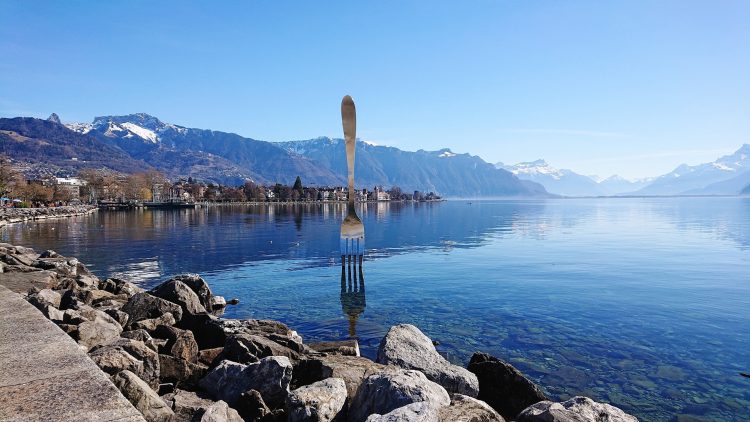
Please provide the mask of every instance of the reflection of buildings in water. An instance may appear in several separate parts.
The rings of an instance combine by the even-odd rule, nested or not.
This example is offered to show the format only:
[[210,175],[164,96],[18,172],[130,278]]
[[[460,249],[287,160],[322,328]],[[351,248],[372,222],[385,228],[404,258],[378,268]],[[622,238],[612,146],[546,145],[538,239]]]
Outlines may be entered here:
[[384,220],[388,212],[389,207],[387,202],[380,202],[380,201],[376,203],[376,221],[380,221]]
[[349,337],[356,337],[356,325],[359,317],[364,311],[366,306],[364,276],[361,265],[347,266],[342,261],[341,274],[341,288],[340,299],[343,312],[347,316],[349,323]]

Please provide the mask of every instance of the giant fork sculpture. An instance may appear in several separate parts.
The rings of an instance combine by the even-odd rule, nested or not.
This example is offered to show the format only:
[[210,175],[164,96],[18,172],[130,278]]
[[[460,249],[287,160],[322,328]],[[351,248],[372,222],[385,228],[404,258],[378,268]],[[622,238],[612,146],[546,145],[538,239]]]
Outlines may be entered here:
[[358,260],[361,269],[364,252],[364,226],[357,214],[355,208],[354,172],[355,156],[356,122],[356,112],[354,103],[351,97],[347,95],[342,100],[341,106],[342,122],[345,140],[348,174],[348,191],[347,214],[341,226],[340,243],[340,247],[342,258],[342,266],[347,259],[350,265],[353,263],[356,266]]

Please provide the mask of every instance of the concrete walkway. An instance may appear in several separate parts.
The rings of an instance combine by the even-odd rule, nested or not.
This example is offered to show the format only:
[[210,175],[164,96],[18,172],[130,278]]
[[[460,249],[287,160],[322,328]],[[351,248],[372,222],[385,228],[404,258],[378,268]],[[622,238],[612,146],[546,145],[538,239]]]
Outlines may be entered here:
[[136,410],[86,354],[71,338],[19,295],[0,285],[0,421],[104,421],[145,422],[140,413]]

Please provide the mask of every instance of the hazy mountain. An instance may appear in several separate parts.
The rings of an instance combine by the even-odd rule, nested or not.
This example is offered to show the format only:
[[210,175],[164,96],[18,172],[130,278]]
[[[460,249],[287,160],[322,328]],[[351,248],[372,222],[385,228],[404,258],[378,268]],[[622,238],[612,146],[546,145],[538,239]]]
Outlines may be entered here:
[[[531,196],[548,195],[541,185],[527,181],[520,180],[510,173],[502,169],[498,169],[478,157],[467,154],[458,154],[446,149],[435,151],[420,150],[415,152],[403,151],[393,147],[379,146],[359,141],[356,145],[355,173],[358,186],[367,187],[378,185],[388,188],[398,186],[404,191],[432,191],[442,195],[470,197],[481,196]],[[316,139],[278,143],[279,146],[292,153],[307,157],[338,174],[346,174],[346,163],[344,140],[322,137]]]
[[163,122],[157,118],[144,113],[122,116],[110,116],[96,117],[91,124],[68,124],[71,129],[94,137],[124,150],[134,157],[145,161],[173,176],[190,176],[203,180],[211,180],[223,183],[238,184],[247,179],[262,183],[279,183],[292,184],[297,175],[302,175],[307,183],[324,185],[341,183],[343,178],[303,157],[291,154],[272,143],[246,138],[236,134],[210,130],[190,128]]
[[614,175],[598,182],[602,189],[609,195],[618,195],[632,192],[646,186],[652,182],[655,178],[647,178],[632,180],[625,179],[617,175]]
[[547,191],[551,193],[567,196],[600,196],[608,193],[601,185],[588,176],[585,176],[566,169],[558,169],[551,166],[544,160],[540,159],[532,162],[524,162],[513,165],[505,165],[502,163],[498,163],[494,166],[510,171],[520,179],[533,181],[544,186]]
[[[745,144],[733,154],[721,157],[713,162],[691,166],[683,164],[671,172],[657,178],[651,184],[633,193],[641,195],[667,195],[692,193],[711,194],[717,194],[725,188],[718,184],[716,190],[708,187],[721,182],[726,181],[750,170],[750,144]],[[743,186],[737,186],[736,194]]]
[[151,166],[142,161],[133,158],[121,149],[111,146],[92,137],[77,133],[56,122],[52,119],[47,120],[18,117],[9,119],[0,117],[0,153],[7,155],[17,161],[40,164],[49,167],[54,167],[58,172],[73,174],[82,168],[107,168],[117,171],[129,173],[151,169]]
[[750,184],[748,184],[740,193],[744,195],[750,195]]
[[750,185],[750,168],[748,170],[730,179],[714,183],[700,189],[694,189],[683,193],[687,194],[714,195],[736,195],[742,192],[746,186]]

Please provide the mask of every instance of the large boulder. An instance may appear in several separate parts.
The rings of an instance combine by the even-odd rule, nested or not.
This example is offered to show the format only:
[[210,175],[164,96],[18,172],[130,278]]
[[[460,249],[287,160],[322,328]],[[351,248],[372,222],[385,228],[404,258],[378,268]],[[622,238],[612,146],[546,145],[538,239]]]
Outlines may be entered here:
[[26,299],[30,303],[36,307],[41,310],[45,306],[51,305],[56,308],[60,307],[61,298],[61,294],[53,290],[49,289],[43,289],[39,291],[29,294]]
[[107,365],[110,369],[107,373],[115,373],[118,365],[126,364],[128,359],[122,352],[124,352],[136,359],[141,365],[135,366],[136,371],[130,368],[125,367],[121,367],[120,370],[127,369],[134,373],[142,379],[153,389],[158,389],[159,385],[160,371],[160,362],[157,353],[149,347],[143,342],[138,340],[120,337],[106,344],[95,347],[89,353],[92,359],[96,356],[95,362],[99,359],[101,363],[100,366]]
[[180,387],[195,387],[201,379],[205,376],[208,371],[208,367],[204,365],[190,362],[170,355],[159,354],[160,370],[160,379],[162,383],[171,383]]
[[522,410],[535,403],[546,400],[545,396],[541,389],[511,365],[486,353],[477,352],[472,357],[468,366],[468,370],[475,374],[479,381],[479,399],[487,403],[504,417],[512,420]]
[[[416,402],[396,409],[383,415],[377,414],[370,415],[365,422],[439,422],[437,407],[428,402]],[[458,419],[450,422],[461,421],[471,421],[468,419]]]
[[83,322],[79,325],[77,330],[78,334],[78,343],[88,349],[90,349],[96,346],[105,344],[119,337],[122,332],[122,327],[115,321],[111,317],[107,316],[109,318],[97,318]]
[[439,413],[439,418],[440,422],[454,422],[458,421],[467,422],[505,422],[504,418],[487,404],[487,403],[465,395],[454,394],[451,398],[451,402],[449,406],[440,408]]
[[198,393],[179,389],[177,389],[172,393],[167,394],[161,397],[174,412],[176,421],[183,422],[191,422],[200,418],[207,408],[215,402],[207,397],[202,393]]
[[132,325],[138,321],[157,318],[169,313],[172,315],[175,321],[179,321],[182,317],[182,308],[176,304],[152,295],[148,293],[143,292],[134,294],[120,310],[128,314],[129,318],[128,324]]
[[379,372],[385,368],[385,366],[374,362],[367,358],[339,355],[323,355],[319,356],[310,356],[299,361],[295,366],[293,374],[295,386],[301,386],[306,385],[329,378],[341,378],[345,382],[349,398],[353,399],[359,387],[362,383],[364,379]]
[[136,374],[143,374],[143,362],[134,357],[126,351],[120,348],[113,348],[103,347],[89,353],[89,357],[105,372],[111,375],[117,374],[119,371],[127,370]]
[[119,388],[122,393],[143,415],[148,422],[171,422],[174,417],[174,413],[164,401],[144,381],[128,370],[124,370],[116,374],[112,379],[113,383]]
[[284,356],[294,361],[299,358],[299,353],[286,346],[264,336],[241,333],[230,335],[227,339],[224,346],[224,353],[227,359],[242,363],[250,363],[255,362],[262,358],[270,356]]
[[159,353],[170,355],[176,358],[184,360],[193,363],[197,363],[198,353],[198,346],[195,340],[192,332],[169,326],[161,325],[156,328],[153,332],[153,336],[157,338],[166,340],[165,344],[159,348]]
[[516,422],[586,422],[590,421],[613,422],[638,422],[637,418],[626,413],[617,407],[602,403],[598,403],[587,397],[578,396],[561,403],[548,401],[543,401],[532,405],[520,412],[516,418]]
[[208,310],[211,309],[212,299],[213,296],[209,284],[197,274],[183,274],[174,277],[170,280],[179,281],[183,283],[196,293],[203,307]]
[[304,386],[292,391],[286,399],[286,406],[289,419],[290,422],[323,422],[344,420],[345,412],[344,408],[347,398],[347,390],[344,380],[339,378],[328,378],[328,379]]
[[160,326],[173,326],[176,322],[171,312],[168,312],[158,317],[147,319],[143,319],[134,323],[129,324],[131,329],[138,330],[144,330],[150,333],[156,330]]
[[365,379],[359,388],[349,410],[349,421],[365,421],[370,414],[386,414],[398,408],[417,402],[428,402],[437,409],[450,404],[450,397],[444,388],[438,384],[429,380],[423,373],[413,370],[404,370],[393,368],[389,368]]
[[199,383],[200,387],[218,399],[223,400],[232,405],[236,403],[242,393],[252,389],[259,391],[265,402],[275,408],[284,402],[289,392],[289,386],[292,374],[292,365],[288,358],[273,356],[262,359],[256,363],[246,365],[225,360],[209,372]]
[[452,364],[440,355],[435,348],[432,341],[414,326],[407,323],[391,327],[381,342],[379,348],[376,361],[381,364],[394,365],[402,368],[418,370],[425,374],[427,378],[443,386],[448,392],[462,394],[476,398],[479,393],[479,384],[476,376],[464,368]]
[[225,401],[219,401],[206,408],[199,422],[244,422],[237,411],[229,406]]
[[193,315],[206,313],[206,308],[202,305],[199,297],[193,290],[184,283],[178,280],[173,279],[159,285],[150,292],[154,296],[158,297],[176,304],[180,305],[185,315]]

